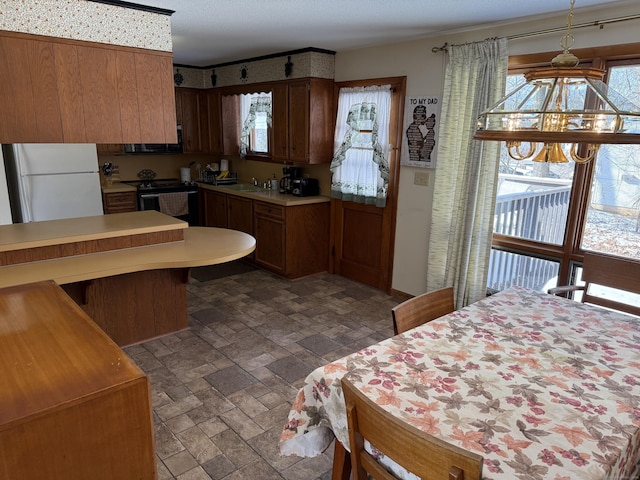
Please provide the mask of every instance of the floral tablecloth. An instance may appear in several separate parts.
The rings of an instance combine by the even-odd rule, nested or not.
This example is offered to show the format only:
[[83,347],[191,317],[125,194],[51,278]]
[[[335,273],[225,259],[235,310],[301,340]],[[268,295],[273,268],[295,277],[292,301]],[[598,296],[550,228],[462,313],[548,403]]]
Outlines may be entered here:
[[283,455],[314,456],[325,450],[335,437],[348,449],[348,436],[344,401],[339,379],[347,374],[353,383],[385,409],[428,433],[482,455],[484,459],[483,479],[519,480],[640,479],[640,319],[519,287],[513,287],[453,313],[328,364],[311,373],[296,397],[280,439],[280,450]]

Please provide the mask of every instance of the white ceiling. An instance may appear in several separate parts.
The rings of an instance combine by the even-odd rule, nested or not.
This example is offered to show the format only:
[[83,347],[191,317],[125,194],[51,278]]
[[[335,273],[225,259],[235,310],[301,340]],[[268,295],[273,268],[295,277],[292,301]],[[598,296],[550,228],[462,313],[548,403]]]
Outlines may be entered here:
[[[176,11],[171,17],[174,63],[197,66],[207,66],[309,47],[338,51],[431,36],[472,27],[502,24],[527,18],[569,12],[570,0],[138,0],[137,3]],[[629,0],[576,0],[576,13],[582,8],[608,4],[629,4]]]

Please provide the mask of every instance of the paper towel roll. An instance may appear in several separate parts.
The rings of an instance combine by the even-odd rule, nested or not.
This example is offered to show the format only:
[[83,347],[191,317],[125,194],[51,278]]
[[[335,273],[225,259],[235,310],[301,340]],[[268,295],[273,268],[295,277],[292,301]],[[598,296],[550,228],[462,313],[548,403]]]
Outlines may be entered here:
[[229,169],[229,161],[226,159],[221,159],[220,162],[220,171],[228,171]]
[[186,183],[190,182],[191,180],[191,169],[187,167],[181,167],[180,170],[181,182]]

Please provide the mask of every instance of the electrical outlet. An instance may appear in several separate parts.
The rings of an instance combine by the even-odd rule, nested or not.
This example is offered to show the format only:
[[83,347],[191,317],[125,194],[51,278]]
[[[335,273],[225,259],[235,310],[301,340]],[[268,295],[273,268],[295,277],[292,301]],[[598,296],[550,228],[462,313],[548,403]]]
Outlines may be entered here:
[[414,184],[416,185],[429,186],[430,175],[429,172],[417,171],[419,172],[415,172],[414,179]]

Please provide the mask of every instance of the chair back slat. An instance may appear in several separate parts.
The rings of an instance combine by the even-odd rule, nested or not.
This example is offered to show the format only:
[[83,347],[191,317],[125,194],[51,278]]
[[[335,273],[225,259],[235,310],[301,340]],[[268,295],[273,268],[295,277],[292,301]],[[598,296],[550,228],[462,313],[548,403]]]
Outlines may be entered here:
[[631,263],[627,260],[620,259],[613,257],[588,252],[584,254],[583,264],[582,279],[586,284],[581,302],[598,305],[640,316],[640,307],[622,302],[615,298],[601,296],[592,294],[593,284],[614,288],[636,294],[640,294],[640,263]]
[[412,298],[398,305],[392,309],[392,315],[394,327],[394,334],[399,334],[447,314],[454,311],[454,299],[452,286],[445,288],[425,293]]
[[342,378],[342,385],[347,411],[353,480],[366,480],[368,473],[377,480],[392,480],[397,478],[389,473],[369,454],[363,449],[365,439],[376,449],[407,470],[424,480],[481,480],[483,459],[481,455],[466,450],[446,442],[424,432],[406,422],[400,420],[377,405],[356,388],[348,379]]

